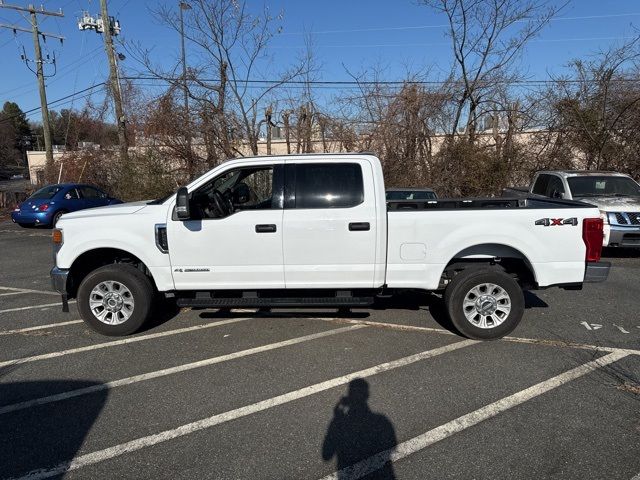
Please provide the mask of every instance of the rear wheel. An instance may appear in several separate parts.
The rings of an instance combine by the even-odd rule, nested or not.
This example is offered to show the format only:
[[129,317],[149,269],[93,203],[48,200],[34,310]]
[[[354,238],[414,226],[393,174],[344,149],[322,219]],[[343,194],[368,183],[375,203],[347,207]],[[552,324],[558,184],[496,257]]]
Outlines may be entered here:
[[135,332],[141,327],[150,315],[154,293],[153,287],[150,279],[139,270],[133,266],[125,264],[114,264],[101,267],[88,274],[81,283],[78,292],[78,308],[83,319],[91,328],[102,334],[112,336],[124,336]]
[[503,337],[513,331],[519,323],[524,313],[524,296],[521,288],[514,278],[500,270],[487,268],[463,271],[457,275],[446,288],[444,297],[447,310],[454,326],[464,335],[469,338],[483,340],[495,339]]

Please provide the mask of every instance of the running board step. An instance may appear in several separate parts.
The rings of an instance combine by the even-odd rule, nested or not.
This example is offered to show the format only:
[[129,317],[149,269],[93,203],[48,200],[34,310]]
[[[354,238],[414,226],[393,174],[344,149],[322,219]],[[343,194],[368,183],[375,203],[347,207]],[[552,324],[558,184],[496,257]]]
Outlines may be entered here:
[[204,298],[180,298],[176,301],[179,307],[213,308],[259,308],[263,307],[282,308],[314,307],[319,308],[327,308],[336,307],[340,308],[349,307],[364,307],[371,306],[374,302],[374,297],[302,297],[298,298],[294,297],[290,298],[254,298],[250,297],[238,298]]

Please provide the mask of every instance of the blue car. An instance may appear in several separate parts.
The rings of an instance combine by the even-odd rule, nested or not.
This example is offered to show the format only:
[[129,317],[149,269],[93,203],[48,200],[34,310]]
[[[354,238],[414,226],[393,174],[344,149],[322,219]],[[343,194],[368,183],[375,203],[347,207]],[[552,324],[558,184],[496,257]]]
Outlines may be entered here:
[[61,216],[66,213],[84,209],[99,207],[121,203],[123,202],[111,197],[103,191],[93,186],[80,184],[58,184],[45,187],[37,191],[15,208],[11,215],[12,221],[23,227],[38,226],[53,227]]

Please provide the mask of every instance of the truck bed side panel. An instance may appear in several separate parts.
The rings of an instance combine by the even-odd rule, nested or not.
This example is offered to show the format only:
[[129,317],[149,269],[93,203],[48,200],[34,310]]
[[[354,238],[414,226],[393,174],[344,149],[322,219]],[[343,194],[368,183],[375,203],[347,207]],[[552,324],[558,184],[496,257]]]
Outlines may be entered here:
[[[582,239],[582,222],[584,218],[598,217],[598,210],[589,208],[533,209],[505,209],[409,211],[390,211],[388,215],[388,252],[387,285],[392,288],[411,288],[436,289],[446,265],[454,258],[482,258],[483,247],[471,248],[477,246],[489,246],[485,250],[504,252],[503,257],[517,252],[531,265],[537,284],[541,287],[559,284],[582,282],[584,277],[586,248]],[[576,219],[578,224],[536,225],[537,219]]]

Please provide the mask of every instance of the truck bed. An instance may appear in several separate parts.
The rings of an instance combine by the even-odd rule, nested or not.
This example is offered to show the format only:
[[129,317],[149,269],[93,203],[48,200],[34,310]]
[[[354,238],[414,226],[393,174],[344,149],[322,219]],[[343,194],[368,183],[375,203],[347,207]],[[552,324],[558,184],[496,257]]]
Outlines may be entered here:
[[529,195],[523,198],[472,198],[450,199],[424,200],[407,200],[387,201],[387,207],[389,211],[420,210],[464,210],[487,209],[550,209],[573,208],[593,208],[592,206],[583,202],[569,200],[553,199]]

